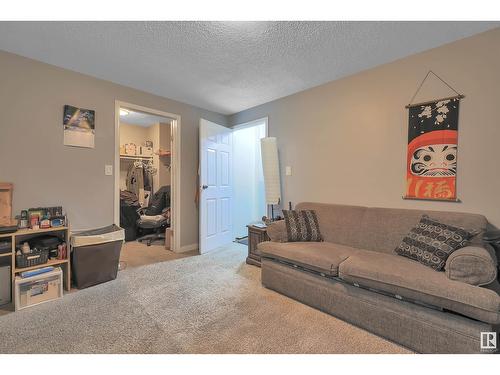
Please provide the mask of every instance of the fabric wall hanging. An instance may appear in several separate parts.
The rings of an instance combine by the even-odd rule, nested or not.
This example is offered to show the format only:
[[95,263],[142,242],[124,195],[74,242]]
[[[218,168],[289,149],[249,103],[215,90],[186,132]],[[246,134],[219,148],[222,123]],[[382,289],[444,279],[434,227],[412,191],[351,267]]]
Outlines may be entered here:
[[458,140],[458,127],[459,105],[460,101],[464,96],[460,94],[433,72],[429,71],[413,96],[411,103],[429,75],[433,74],[456,93],[456,95],[423,103],[406,105],[409,111],[406,174],[406,190],[405,199],[415,199],[457,201],[456,184]]

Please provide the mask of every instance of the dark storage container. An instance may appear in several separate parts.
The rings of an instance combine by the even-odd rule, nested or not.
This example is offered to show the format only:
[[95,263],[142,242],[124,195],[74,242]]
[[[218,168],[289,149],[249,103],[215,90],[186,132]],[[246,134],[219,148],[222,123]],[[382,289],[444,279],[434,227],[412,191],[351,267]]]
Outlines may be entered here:
[[12,251],[12,244],[10,240],[4,241],[6,240],[0,240],[0,254],[9,253],[13,252]]
[[49,249],[36,250],[36,249],[27,254],[16,255],[16,268],[24,268],[31,267],[47,263],[49,256]]
[[32,239],[29,242],[31,249],[35,249],[41,251],[47,251],[50,259],[55,259],[58,255],[58,246],[64,242],[58,237],[56,236],[46,235],[43,236],[39,236]]
[[79,289],[85,288],[115,279],[117,276],[121,247],[124,239],[124,230],[116,225],[106,227],[74,234],[71,239],[72,249],[71,260],[73,280],[74,285]]
[[120,206],[120,227],[124,228],[125,234],[125,241],[135,241],[137,237],[137,221],[140,217],[136,210],[140,209],[140,204],[127,204],[121,201]]

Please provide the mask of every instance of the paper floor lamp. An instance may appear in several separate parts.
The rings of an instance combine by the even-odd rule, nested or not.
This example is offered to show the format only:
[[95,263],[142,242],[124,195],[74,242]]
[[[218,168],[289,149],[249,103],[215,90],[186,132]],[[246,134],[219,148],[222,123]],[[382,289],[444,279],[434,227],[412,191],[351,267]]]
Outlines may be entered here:
[[275,137],[261,138],[261,151],[266,199],[266,203],[271,206],[271,220],[274,220],[274,205],[281,203],[281,189],[279,165],[277,142]]

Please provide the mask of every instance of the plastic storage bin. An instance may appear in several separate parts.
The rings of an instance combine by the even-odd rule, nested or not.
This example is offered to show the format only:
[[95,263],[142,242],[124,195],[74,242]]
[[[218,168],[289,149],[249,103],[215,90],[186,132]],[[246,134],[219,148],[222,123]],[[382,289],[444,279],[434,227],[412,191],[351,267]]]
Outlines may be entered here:
[[116,279],[117,275],[121,248],[125,237],[125,233],[123,229],[115,225],[105,227],[73,234],[71,238],[72,251],[71,256],[71,260],[73,280],[74,285],[79,289],[86,288],[98,284]]
[[54,300],[63,297],[63,286],[62,271],[59,267],[53,270],[53,271],[26,278],[22,278],[19,276],[15,276],[15,311],[36,305]]
[[37,250],[27,254],[16,255],[16,268],[25,268],[43,264],[47,263],[49,255],[49,250]]

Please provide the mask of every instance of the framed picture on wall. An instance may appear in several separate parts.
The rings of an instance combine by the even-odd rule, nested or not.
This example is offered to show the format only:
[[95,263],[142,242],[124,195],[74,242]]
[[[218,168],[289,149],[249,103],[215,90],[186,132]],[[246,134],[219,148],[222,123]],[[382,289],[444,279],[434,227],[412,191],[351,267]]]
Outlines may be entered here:
[[64,145],[77,147],[94,148],[95,146],[95,111],[76,107],[65,104],[64,109],[63,118],[64,140]]

